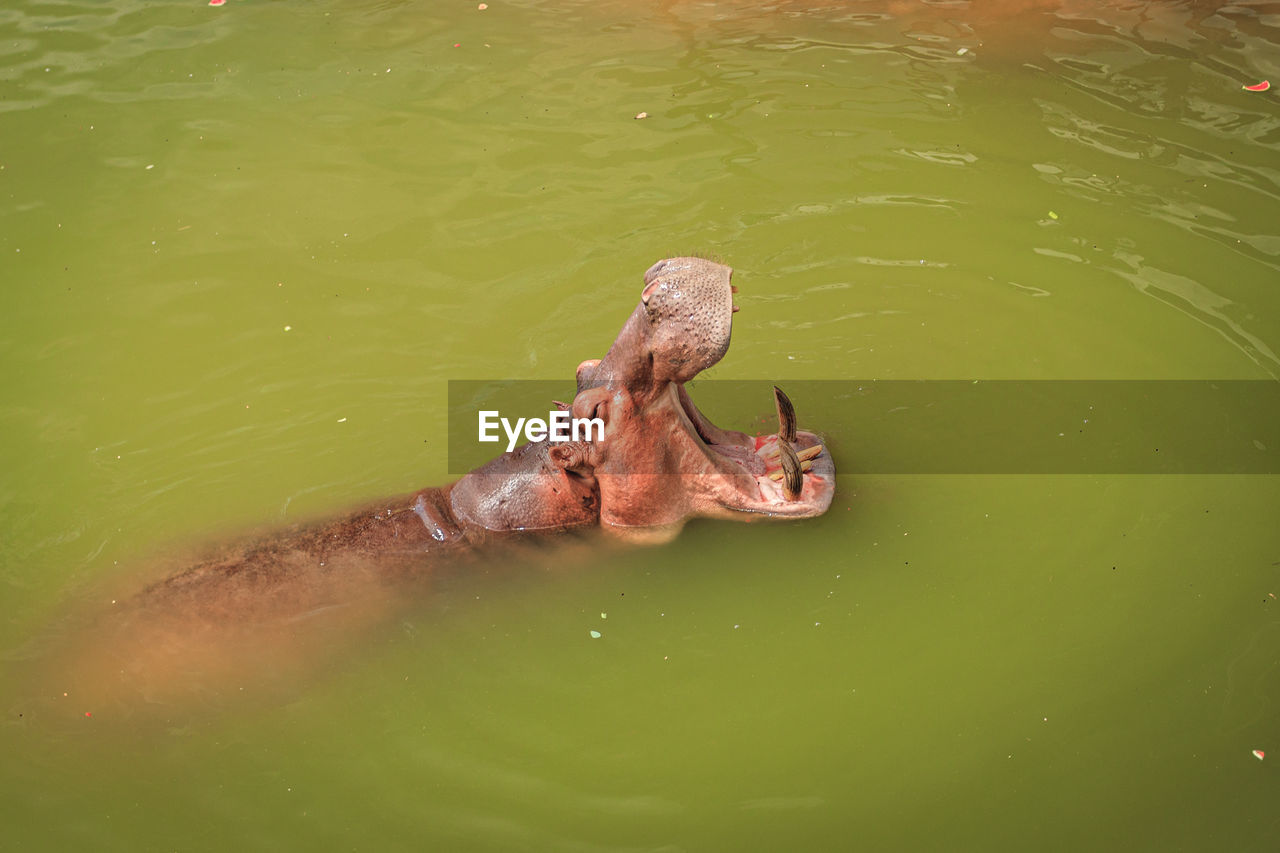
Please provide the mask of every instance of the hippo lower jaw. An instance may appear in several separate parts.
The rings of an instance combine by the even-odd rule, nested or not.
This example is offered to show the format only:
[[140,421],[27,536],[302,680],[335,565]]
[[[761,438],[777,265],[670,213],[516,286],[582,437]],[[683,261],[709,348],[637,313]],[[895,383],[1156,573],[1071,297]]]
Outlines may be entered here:
[[[708,492],[704,497],[715,506],[702,509],[702,514],[733,518],[742,513],[790,519],[822,515],[829,507],[834,494],[835,468],[829,452],[824,452],[820,437],[811,432],[795,430],[794,412],[782,417],[778,434],[753,436],[716,427],[698,410],[683,386],[673,386],[683,427],[709,465]],[[798,490],[789,494],[782,448],[784,444],[793,450],[801,466]]]

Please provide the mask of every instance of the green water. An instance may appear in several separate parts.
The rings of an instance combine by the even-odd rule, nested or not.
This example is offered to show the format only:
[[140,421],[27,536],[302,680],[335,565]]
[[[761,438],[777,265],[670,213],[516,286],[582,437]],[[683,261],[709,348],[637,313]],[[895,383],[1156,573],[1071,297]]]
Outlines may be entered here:
[[[609,346],[654,259],[696,249],[725,259],[740,287],[732,350],[711,377],[777,381],[899,379],[1274,379],[1280,375],[1280,122],[1275,95],[1239,87],[1279,73],[1280,8],[1273,4],[976,4],[601,2],[264,2],[9,2],[0,12],[0,816],[4,849],[719,850],[1274,850],[1280,780],[1280,480],[1270,476],[843,476],[829,515],[784,526],[696,522],[669,546],[505,557],[441,575],[356,632],[315,616],[318,641],[295,657],[243,652],[230,679],[174,673],[176,701],[86,705],[56,650],[92,641],[87,614],[172,569],[165,556],[207,541],[447,480],[446,397],[450,378],[561,379]],[[852,471],[860,425],[812,422],[798,397],[801,425],[822,432]]]

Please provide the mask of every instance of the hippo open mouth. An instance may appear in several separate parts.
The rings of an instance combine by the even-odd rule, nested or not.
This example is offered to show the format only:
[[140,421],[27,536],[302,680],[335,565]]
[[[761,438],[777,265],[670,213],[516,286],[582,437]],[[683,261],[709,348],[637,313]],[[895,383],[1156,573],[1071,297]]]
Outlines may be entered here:
[[578,393],[571,408],[576,416],[603,417],[606,423],[604,440],[573,450],[577,470],[594,478],[600,494],[600,522],[605,528],[674,527],[693,516],[791,518],[819,515],[828,509],[834,492],[834,464],[815,433],[797,431],[794,405],[778,387],[772,389],[780,423],[775,435],[756,436],[715,426],[695,405],[683,385],[720,360],[729,348],[734,313],[731,268],[702,258],[676,258],[658,262],[646,273],[640,301],[603,360],[585,362],[578,367]]

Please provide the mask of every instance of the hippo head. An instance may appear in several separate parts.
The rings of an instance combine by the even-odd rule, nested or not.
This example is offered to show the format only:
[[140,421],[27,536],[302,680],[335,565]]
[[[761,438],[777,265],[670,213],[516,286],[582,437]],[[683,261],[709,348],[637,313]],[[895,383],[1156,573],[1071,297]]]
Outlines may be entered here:
[[797,518],[822,514],[832,502],[835,467],[814,433],[796,431],[794,412],[784,393],[774,388],[780,423],[778,434],[758,437],[716,427],[697,408],[682,385],[719,361],[728,350],[734,312],[731,268],[709,260],[686,257],[659,261],[646,272],[640,301],[603,360],[584,362],[577,370],[578,392],[571,406],[574,417],[601,418],[605,424],[603,440],[551,447],[551,455],[580,477],[593,479],[599,495],[599,521],[607,531],[629,537],[664,538],[675,533],[686,519],[696,516],[729,517],[742,519]]
[[584,362],[577,369],[577,393],[570,408],[574,418],[602,419],[604,437],[565,443],[536,442],[508,453],[461,479],[452,490],[453,509],[462,521],[494,531],[564,528],[599,523],[605,531],[624,538],[659,541],[672,537],[689,517],[704,516],[751,520],[819,516],[829,507],[835,487],[834,466],[815,434],[797,431],[791,402],[775,387],[779,424],[778,434],[758,437],[716,427],[697,408],[682,385],[721,359],[729,347],[733,316],[731,268],[709,260],[689,257],[660,261],[646,272],[640,301],[603,359]]

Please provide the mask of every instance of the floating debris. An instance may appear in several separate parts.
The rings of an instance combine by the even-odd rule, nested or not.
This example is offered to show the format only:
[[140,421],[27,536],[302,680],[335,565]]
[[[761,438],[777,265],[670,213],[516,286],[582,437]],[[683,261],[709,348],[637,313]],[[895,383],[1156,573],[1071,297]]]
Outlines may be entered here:
[[592,639],[597,639],[601,638],[602,634],[600,632],[593,630],[589,632]]
[[648,113],[643,111],[636,114],[634,118],[638,120],[648,118]]
[[1265,751],[1258,749],[1252,750],[1252,755],[1259,760],[1264,760],[1265,756]]
[[1252,85],[1247,85],[1241,86],[1244,90],[1256,92],[1264,92],[1270,89],[1270,84],[1268,80],[1264,80],[1260,82]]

